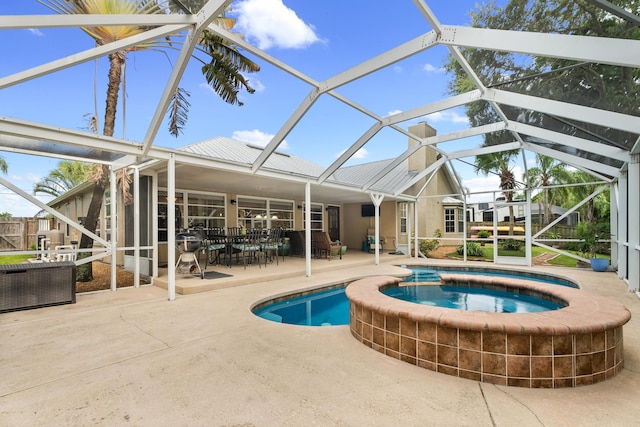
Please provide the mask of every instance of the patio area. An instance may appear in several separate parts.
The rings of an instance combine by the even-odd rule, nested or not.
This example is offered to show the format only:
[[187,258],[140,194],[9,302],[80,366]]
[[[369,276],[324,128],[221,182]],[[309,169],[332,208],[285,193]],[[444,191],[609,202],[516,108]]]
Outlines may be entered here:
[[[531,389],[499,386],[456,378],[410,365],[367,348],[350,335],[348,326],[304,327],[269,322],[253,315],[249,308],[258,301],[281,293],[368,276],[406,274],[406,270],[395,265],[410,259],[383,253],[380,265],[373,265],[373,255],[354,252],[339,260],[314,260],[312,277],[304,277],[304,259],[288,258],[278,266],[214,268],[235,277],[205,280],[194,277],[177,281],[185,293],[172,302],[167,301],[167,291],[157,285],[80,295],[74,304],[0,315],[0,375],[0,425],[190,425],[223,426],[376,425],[571,426],[634,425],[640,417],[637,395],[640,384],[640,301],[614,273],[594,273],[590,270],[541,267],[533,268],[578,279],[585,289],[619,301],[632,312],[632,319],[625,327],[625,369],[616,377],[594,385],[564,389]],[[444,264],[444,260],[422,260],[427,264]]]

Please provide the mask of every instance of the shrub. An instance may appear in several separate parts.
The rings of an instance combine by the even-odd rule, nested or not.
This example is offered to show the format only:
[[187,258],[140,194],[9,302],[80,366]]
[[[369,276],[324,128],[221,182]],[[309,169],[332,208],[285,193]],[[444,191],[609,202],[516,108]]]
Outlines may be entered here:
[[[437,239],[424,239],[426,240],[421,240],[419,245],[419,249],[421,253],[428,257],[429,252],[433,251],[439,247],[440,241]],[[433,236],[437,238],[441,237],[441,229],[436,229]]]
[[[483,251],[481,247],[478,243],[474,242],[467,242],[466,244],[467,252],[467,256],[477,257],[481,257],[484,255]],[[464,247],[465,246],[461,245],[457,248],[457,252],[459,256],[464,254]]]
[[506,239],[502,244],[502,246],[503,250],[514,251],[519,251],[522,245],[522,242],[518,240],[514,239]]
[[489,238],[490,234],[489,231],[485,230],[479,230],[477,233],[477,237],[480,238],[484,239]]

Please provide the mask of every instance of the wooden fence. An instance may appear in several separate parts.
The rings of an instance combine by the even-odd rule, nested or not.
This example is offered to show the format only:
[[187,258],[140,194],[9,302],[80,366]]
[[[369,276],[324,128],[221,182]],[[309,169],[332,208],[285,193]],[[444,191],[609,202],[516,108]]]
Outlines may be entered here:
[[[44,220],[40,219],[17,217],[11,217],[9,218],[0,218],[0,251],[22,251],[29,250],[31,246],[37,244],[37,236],[39,229],[39,222]],[[49,227],[53,227],[53,221],[51,220]]]

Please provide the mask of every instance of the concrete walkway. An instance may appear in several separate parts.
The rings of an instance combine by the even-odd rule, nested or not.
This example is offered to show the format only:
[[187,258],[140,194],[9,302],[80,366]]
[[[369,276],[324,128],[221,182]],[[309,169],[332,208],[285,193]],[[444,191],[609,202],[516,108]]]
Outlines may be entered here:
[[[256,302],[278,294],[369,275],[406,273],[387,259],[383,264],[354,266],[330,261],[332,268],[309,277],[299,276],[179,296],[174,302],[167,301],[167,290],[154,286],[77,296],[77,304],[11,313],[0,314],[0,426],[68,425],[197,426],[520,426],[628,426],[640,424],[640,301],[614,273],[595,273],[585,270],[542,267],[536,269],[577,278],[586,290],[596,292],[622,302],[632,313],[632,320],[624,327],[626,367],[618,376],[598,384],[571,389],[529,389],[495,386],[435,373],[383,355],[362,345],[351,336],[347,326],[305,327],[273,323],[253,316],[250,309]],[[268,268],[257,271],[250,272],[264,275]]]

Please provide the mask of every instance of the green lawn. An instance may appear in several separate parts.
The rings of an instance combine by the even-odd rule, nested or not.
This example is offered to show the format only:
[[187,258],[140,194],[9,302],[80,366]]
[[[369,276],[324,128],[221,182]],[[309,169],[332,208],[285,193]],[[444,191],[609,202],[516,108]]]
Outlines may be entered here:
[[[566,267],[575,268],[577,264],[577,260],[571,257],[564,255],[560,255],[548,261],[549,264]],[[473,257],[473,259],[480,259],[488,261],[494,261],[493,252],[493,244],[487,244],[482,248],[483,252],[483,257]],[[499,256],[516,256],[523,257],[525,256],[524,249],[520,251],[507,251],[500,249],[498,250]],[[553,252],[537,246],[532,246],[532,259],[539,255],[546,252]],[[456,252],[448,253],[448,256],[455,257],[461,257]],[[597,256],[609,258],[609,256],[601,255]],[[567,251],[577,254],[577,252]]]
[[28,259],[34,257],[31,255],[0,255],[0,265],[13,264],[19,264]]

